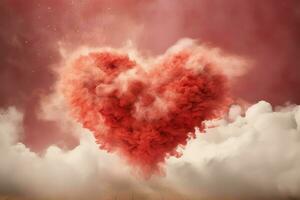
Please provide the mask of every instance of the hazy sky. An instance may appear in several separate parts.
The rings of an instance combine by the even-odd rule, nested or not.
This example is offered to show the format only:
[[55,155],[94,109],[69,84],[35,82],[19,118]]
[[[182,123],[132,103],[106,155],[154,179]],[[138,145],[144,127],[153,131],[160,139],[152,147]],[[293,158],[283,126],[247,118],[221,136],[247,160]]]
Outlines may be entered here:
[[72,49],[82,46],[89,46],[98,47],[105,44],[111,46],[120,46],[130,39],[146,54],[160,54],[182,37],[190,37],[221,48],[225,51],[252,59],[255,63],[251,71],[241,78],[233,89],[234,93],[238,97],[254,103],[258,100],[264,99],[276,104],[281,104],[288,101],[294,103],[300,103],[299,89],[300,79],[299,72],[300,24],[300,2],[296,0],[287,0],[283,1],[271,0],[262,1],[258,0],[245,1],[233,0],[193,0],[189,1],[169,0],[140,1],[128,0],[117,1],[103,0],[69,1],[52,0],[38,1],[2,0],[0,4],[0,55],[1,59],[0,88],[0,106],[16,105],[24,110],[25,114],[24,124],[27,133],[24,138],[33,148],[38,149],[42,148],[43,144],[51,143],[61,139],[61,134],[57,133],[47,137],[40,138],[36,130],[42,128],[51,131],[55,125],[49,122],[38,122],[33,112],[37,107],[39,98],[50,91],[56,78],[51,69],[62,59],[58,48]]

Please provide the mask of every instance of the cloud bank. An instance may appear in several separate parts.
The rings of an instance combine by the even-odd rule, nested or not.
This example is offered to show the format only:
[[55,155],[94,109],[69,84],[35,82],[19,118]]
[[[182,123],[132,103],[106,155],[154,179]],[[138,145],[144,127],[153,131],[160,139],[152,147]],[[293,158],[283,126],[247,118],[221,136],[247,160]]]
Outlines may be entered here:
[[174,199],[175,197],[183,199],[294,199],[300,198],[300,161],[300,107],[295,105],[274,108],[267,102],[262,101],[247,109],[246,114],[242,113],[239,106],[233,106],[226,120],[222,120],[207,122],[219,126],[215,128],[208,129],[206,133],[198,133],[197,139],[191,140],[189,145],[183,151],[183,155],[180,159],[170,158],[166,165],[166,177],[154,177],[150,180],[146,181],[135,176],[123,161],[114,156],[99,150],[93,138],[87,130],[77,127],[78,134],[81,135],[80,143],[75,149],[67,151],[55,146],[50,146],[42,156],[32,152],[23,144],[17,142],[17,138],[22,136],[22,113],[12,107],[1,111],[0,123],[1,139],[0,153],[1,157],[0,174],[0,191],[3,196],[19,196],[31,198],[62,199],[111,199],[115,198],[128,199],[132,198],[145,199]]

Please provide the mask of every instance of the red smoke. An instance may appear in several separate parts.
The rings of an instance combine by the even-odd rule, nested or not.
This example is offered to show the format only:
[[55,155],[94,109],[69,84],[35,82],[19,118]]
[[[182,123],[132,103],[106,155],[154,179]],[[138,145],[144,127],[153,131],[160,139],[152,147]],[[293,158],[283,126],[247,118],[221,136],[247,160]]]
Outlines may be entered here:
[[203,130],[203,121],[217,117],[226,106],[228,102],[227,93],[227,79],[215,67],[212,63],[202,58],[195,61],[195,54],[185,51],[169,55],[147,67],[142,66],[126,54],[106,51],[102,51],[79,57],[70,68],[62,73],[63,81],[63,90],[77,120],[93,132],[101,148],[110,152],[115,150],[125,156],[128,162],[140,168],[145,175],[160,171],[159,165],[164,162],[166,157],[180,155],[176,148],[187,144],[188,139],[194,136],[194,129],[196,125]]

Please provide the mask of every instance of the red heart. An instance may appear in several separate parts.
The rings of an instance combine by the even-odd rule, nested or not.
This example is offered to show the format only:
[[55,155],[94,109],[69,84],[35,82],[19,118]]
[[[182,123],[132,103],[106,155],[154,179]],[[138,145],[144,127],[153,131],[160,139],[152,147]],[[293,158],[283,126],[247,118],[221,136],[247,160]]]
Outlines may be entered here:
[[123,155],[129,163],[139,167],[146,175],[160,171],[160,165],[169,156],[180,156],[177,147],[186,145],[188,140],[194,136],[194,127],[204,128],[203,121],[217,117],[220,112],[227,104],[227,93],[226,78],[201,54],[186,50],[185,50],[150,61],[144,62],[141,58],[137,57],[141,64],[124,53],[109,51],[100,51],[81,56],[72,63],[71,67],[62,73],[64,93],[76,119],[93,132],[95,137],[101,148],[110,152],[116,151]]

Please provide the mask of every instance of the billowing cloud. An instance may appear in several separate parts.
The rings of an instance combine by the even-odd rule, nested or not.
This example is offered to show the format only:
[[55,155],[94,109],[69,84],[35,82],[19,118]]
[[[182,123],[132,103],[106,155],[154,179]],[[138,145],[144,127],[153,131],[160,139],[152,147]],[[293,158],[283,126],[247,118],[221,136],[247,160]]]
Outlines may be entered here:
[[238,107],[232,107],[230,118],[226,120],[214,121],[219,127],[208,129],[207,133],[200,133],[197,139],[192,141],[185,151],[180,161],[171,160],[169,165],[170,175],[174,183],[178,183],[177,187],[197,196],[209,196],[218,199],[280,199],[300,197],[300,164],[299,160],[300,156],[300,110],[299,106],[289,106],[272,110],[272,106],[266,102],[262,101],[248,108],[244,116],[236,115]]
[[32,152],[24,144],[16,142],[22,133],[22,127],[20,123],[23,115],[13,107],[1,112],[0,128],[1,126],[1,143],[0,152],[1,158],[0,177],[1,195],[54,199],[83,199],[110,198],[114,197],[128,199],[132,196],[141,199],[153,199],[162,197],[171,199],[175,196],[182,198],[195,199],[280,199],[299,198],[300,176],[299,170],[300,166],[300,127],[300,107],[292,105],[273,109],[269,103],[262,101],[248,108],[245,115],[235,113],[239,110],[237,106],[233,107],[227,120],[219,120],[208,123],[218,125],[219,127],[208,129],[206,133],[198,133],[197,139],[191,140],[189,145],[184,149],[182,158],[170,158],[166,165],[166,175],[162,177],[156,176],[149,180],[144,180],[134,175],[133,171],[121,160],[100,150],[88,131],[78,127],[77,131],[80,136],[80,143],[74,150],[65,150],[55,146],[49,147],[45,153],[41,155]]

